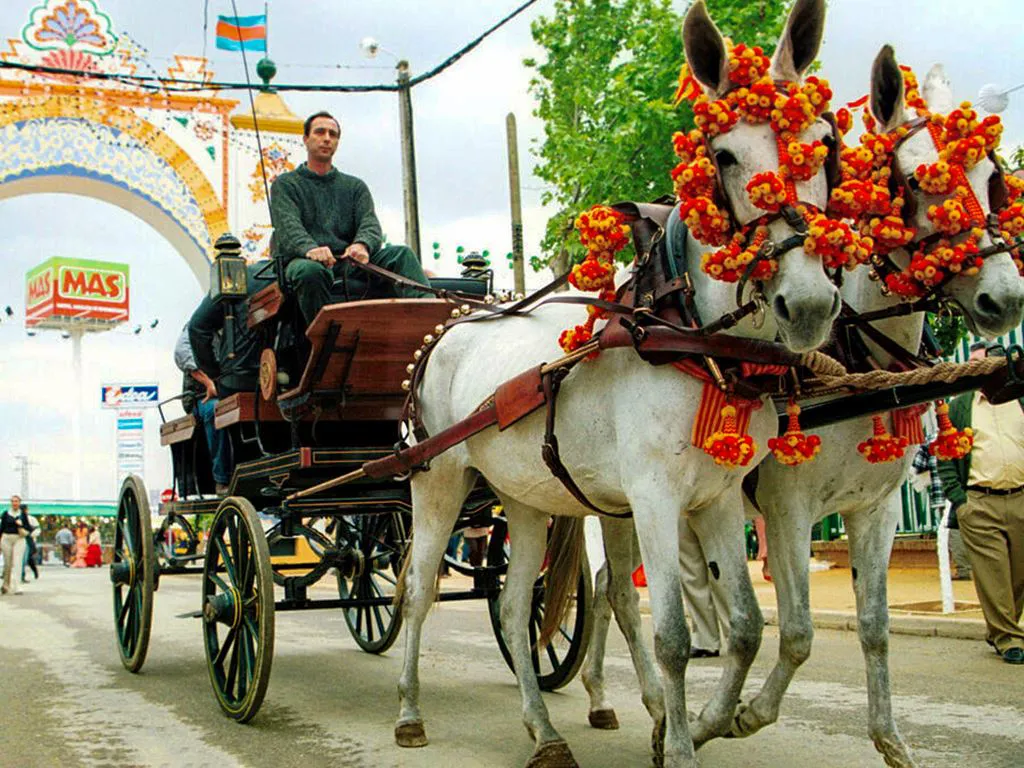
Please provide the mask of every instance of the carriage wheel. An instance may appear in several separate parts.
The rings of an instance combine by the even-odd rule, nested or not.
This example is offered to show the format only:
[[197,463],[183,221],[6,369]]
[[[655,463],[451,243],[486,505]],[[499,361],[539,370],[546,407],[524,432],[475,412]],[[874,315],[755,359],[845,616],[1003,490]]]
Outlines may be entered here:
[[264,697],[270,676],[274,639],[274,594],[269,549],[255,507],[242,497],[229,497],[221,501],[210,528],[204,564],[202,595],[204,643],[211,681],[219,704],[228,716],[240,722],[248,722],[257,712]]
[[374,599],[387,598],[389,602],[383,605],[366,604],[344,609],[345,620],[355,641],[366,652],[380,654],[389,649],[398,637],[402,625],[401,609],[393,604],[398,578],[409,541],[407,518],[402,512],[340,517],[337,522],[336,539],[339,548],[349,546],[359,553],[351,570],[337,573],[340,599]]
[[[533,667],[541,689],[547,691],[556,690],[571,682],[581,667],[586,655],[592,626],[592,607],[593,595],[589,571],[584,555],[581,567],[574,606],[547,646],[538,651],[537,643],[544,617],[545,601],[544,573],[539,577],[534,585],[529,627]],[[513,662],[501,628],[499,593],[488,596],[488,607],[491,624],[500,650],[507,665],[514,672]],[[504,536],[505,527],[495,525],[488,549],[488,565],[500,567],[507,565],[508,552]],[[499,584],[503,585],[504,577],[499,577]]]
[[[171,512],[165,517],[155,537],[156,545],[156,557],[161,567],[176,567],[180,558],[193,556],[197,553],[199,545],[199,538],[193,526],[184,515]],[[186,550],[183,556],[177,553],[179,531],[182,536]],[[172,535],[168,543],[168,533]]]
[[116,638],[122,663],[128,671],[135,673],[142,668],[147,653],[151,627],[155,571],[150,510],[143,480],[131,474],[123,482],[118,501],[113,559],[110,568],[110,576],[113,586],[113,600]]

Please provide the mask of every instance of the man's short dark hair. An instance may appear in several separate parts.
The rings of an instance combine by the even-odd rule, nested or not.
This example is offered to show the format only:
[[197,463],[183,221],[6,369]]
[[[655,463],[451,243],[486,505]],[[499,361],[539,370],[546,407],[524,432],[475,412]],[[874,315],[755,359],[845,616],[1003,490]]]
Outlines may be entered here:
[[304,123],[304,138],[309,136],[312,124],[317,118],[328,118],[334,121],[340,133],[340,123],[333,115],[326,111],[319,111],[308,117]]
[[987,350],[989,347],[989,342],[983,341],[976,341],[970,345],[969,350],[972,353],[981,350]]

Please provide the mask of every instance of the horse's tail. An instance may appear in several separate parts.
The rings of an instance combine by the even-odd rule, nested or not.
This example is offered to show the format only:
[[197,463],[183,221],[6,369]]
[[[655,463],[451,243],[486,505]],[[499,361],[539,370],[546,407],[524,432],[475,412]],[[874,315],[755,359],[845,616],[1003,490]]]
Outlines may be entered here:
[[545,581],[545,609],[544,618],[537,647],[544,647],[556,633],[572,607],[579,579],[581,559],[584,546],[584,538],[583,517],[556,517],[552,528],[547,550],[548,569]]

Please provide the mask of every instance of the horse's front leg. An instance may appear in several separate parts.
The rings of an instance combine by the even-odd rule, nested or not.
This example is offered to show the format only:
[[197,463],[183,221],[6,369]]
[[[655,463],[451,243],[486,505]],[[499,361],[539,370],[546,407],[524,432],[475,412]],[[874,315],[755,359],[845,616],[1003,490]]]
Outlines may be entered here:
[[399,585],[400,602],[405,628],[405,655],[399,680],[400,712],[395,728],[396,743],[403,747],[421,747],[428,743],[419,704],[419,683],[418,664],[422,625],[434,601],[436,579],[441,559],[463,502],[472,482],[472,474],[456,464],[451,456],[442,456],[435,460],[429,472],[416,474],[412,482],[413,519],[415,533]]
[[629,497],[644,563],[650,596],[654,630],[655,656],[663,676],[665,704],[665,718],[663,724],[655,723],[654,736],[656,761],[660,741],[663,745],[664,767],[669,768],[689,768],[697,765],[687,719],[685,692],[685,673],[690,650],[690,634],[685,620],[678,564],[678,532],[679,512],[686,505],[664,493],[657,478],[652,478],[646,483],[636,481],[629,493]]
[[[599,578],[608,596],[607,604],[614,613],[618,625],[626,640],[636,674],[640,683],[643,703],[659,729],[664,720],[664,693],[653,659],[643,638],[638,592],[632,580],[632,573],[639,564],[635,532],[631,519],[601,518],[606,561]],[[607,617],[602,628],[603,636],[598,637],[597,619],[600,613],[595,617],[595,625],[584,675],[584,684],[591,697],[590,724],[598,728],[619,727],[614,711],[605,699],[603,664],[608,622]],[[595,599],[601,613],[610,613]]]
[[851,514],[844,519],[850,545],[850,561],[857,607],[859,635],[866,665],[869,706],[869,733],[876,748],[883,756],[886,764],[895,768],[909,768],[916,765],[908,747],[898,732],[892,713],[889,667],[889,618],[887,600],[887,576],[889,559],[900,511],[899,495],[894,493],[878,509]]
[[782,699],[799,666],[809,657],[813,638],[813,627],[809,603],[809,558],[811,530],[816,508],[794,483],[784,496],[785,509],[776,498],[761,505],[767,532],[768,558],[777,597],[780,638],[778,659],[762,688],[749,704],[738,707],[729,735],[735,737],[748,736],[777,720]]
[[728,597],[729,604],[730,628],[722,676],[715,692],[702,711],[693,728],[694,743],[698,747],[710,739],[728,732],[737,706],[744,681],[760,646],[764,621],[749,577],[744,546],[744,518],[740,486],[735,484],[712,504],[690,516],[688,521],[699,539],[711,577]]
[[527,764],[527,768],[575,768],[577,764],[564,740],[551,724],[548,711],[543,701],[533,662],[533,656],[538,650],[532,647],[529,635],[529,621],[533,597],[533,587],[541,568],[546,548],[548,515],[502,496],[501,500],[508,520],[510,540],[510,556],[507,574],[500,600],[500,612],[502,631],[511,655],[522,699],[524,725],[535,743],[535,750]]

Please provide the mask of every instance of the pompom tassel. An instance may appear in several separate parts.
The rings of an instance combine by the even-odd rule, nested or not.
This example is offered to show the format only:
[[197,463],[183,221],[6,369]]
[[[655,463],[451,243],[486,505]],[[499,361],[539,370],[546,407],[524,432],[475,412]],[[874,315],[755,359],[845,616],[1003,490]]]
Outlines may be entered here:
[[973,445],[973,430],[969,427],[959,432],[954,426],[949,417],[949,406],[944,400],[936,403],[936,410],[939,432],[936,440],[929,445],[929,452],[939,460],[945,461],[962,459],[970,452]]
[[704,443],[703,450],[714,459],[715,463],[730,469],[747,466],[751,460],[757,448],[756,443],[750,435],[740,434],[737,426],[735,406],[727,405],[721,409],[722,423],[721,428],[709,436]]
[[866,441],[859,444],[857,448],[867,461],[873,464],[893,461],[903,457],[908,441],[906,437],[895,437],[889,434],[880,416],[873,416],[873,436]]
[[797,403],[790,401],[786,409],[789,417],[787,429],[781,437],[769,439],[768,446],[779,463],[789,466],[795,466],[807,461],[813,460],[820,451],[821,441],[817,435],[805,435],[801,430],[798,417],[801,410]]

